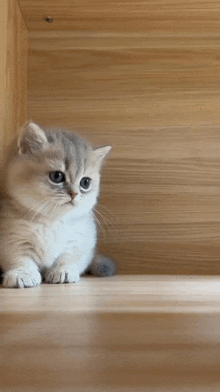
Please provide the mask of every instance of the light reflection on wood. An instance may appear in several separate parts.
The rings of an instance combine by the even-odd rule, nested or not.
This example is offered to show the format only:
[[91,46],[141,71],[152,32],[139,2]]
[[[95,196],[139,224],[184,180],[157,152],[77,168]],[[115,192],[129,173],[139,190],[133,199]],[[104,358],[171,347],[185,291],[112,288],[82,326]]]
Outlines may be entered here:
[[136,277],[119,276],[107,279],[97,278],[83,278],[78,285],[42,285],[33,289],[14,290],[1,288],[0,295],[1,367],[2,371],[1,388],[7,392],[21,391],[35,392],[38,388],[45,391],[103,391],[107,392],[114,391],[156,391],[217,391],[220,385],[220,278],[214,277],[134,276]]

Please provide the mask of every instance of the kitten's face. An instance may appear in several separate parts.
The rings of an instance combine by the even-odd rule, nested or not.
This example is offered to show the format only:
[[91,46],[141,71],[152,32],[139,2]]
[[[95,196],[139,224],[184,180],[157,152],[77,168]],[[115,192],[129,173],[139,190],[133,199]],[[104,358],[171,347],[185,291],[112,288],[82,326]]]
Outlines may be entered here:
[[75,135],[63,132],[54,132],[44,131],[35,124],[30,122],[18,141],[18,154],[8,167],[8,191],[11,197],[15,199],[20,204],[27,209],[51,219],[61,216],[72,210],[75,216],[80,216],[89,212],[95,205],[99,194],[100,176],[100,171],[104,158],[111,148],[108,146],[94,149],[83,140],[76,137]]

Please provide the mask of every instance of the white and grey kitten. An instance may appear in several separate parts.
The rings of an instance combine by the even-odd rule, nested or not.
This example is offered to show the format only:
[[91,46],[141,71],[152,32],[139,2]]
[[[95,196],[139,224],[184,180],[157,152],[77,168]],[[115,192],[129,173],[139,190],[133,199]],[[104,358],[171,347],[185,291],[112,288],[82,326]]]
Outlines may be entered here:
[[3,201],[0,216],[0,264],[3,271],[3,286],[8,287],[31,287],[41,283],[42,278],[49,283],[67,283],[76,282],[80,279],[80,275],[90,268],[95,275],[102,275],[101,267],[107,275],[113,274],[114,267],[110,260],[98,257],[94,258],[97,239],[96,227],[93,212],[99,194],[100,178],[100,172],[104,159],[111,148],[110,146],[95,148],[73,134],[68,132],[44,130],[32,122],[27,124],[23,132],[19,136],[16,150],[9,161],[6,172],[6,196]]

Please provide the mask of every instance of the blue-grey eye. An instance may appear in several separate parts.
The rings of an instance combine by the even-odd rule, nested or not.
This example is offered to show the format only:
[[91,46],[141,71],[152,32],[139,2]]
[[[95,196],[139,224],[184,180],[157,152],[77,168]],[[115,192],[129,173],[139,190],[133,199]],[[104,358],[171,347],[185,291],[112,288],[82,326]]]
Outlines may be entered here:
[[80,186],[82,189],[87,190],[89,189],[91,183],[91,179],[88,177],[83,177],[80,182]]
[[53,171],[49,173],[49,177],[51,181],[58,184],[59,183],[61,183],[65,181],[65,174],[63,172],[59,171]]

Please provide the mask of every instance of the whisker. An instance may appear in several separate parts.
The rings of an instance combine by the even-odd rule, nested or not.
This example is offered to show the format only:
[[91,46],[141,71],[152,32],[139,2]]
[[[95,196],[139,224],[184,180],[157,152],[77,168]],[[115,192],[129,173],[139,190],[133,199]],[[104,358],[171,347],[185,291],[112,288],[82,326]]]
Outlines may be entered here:
[[97,214],[103,219],[103,223],[107,226],[108,231],[110,232],[112,230],[110,230],[108,222],[110,222],[111,225],[114,225],[106,218],[96,209],[94,209]]
[[32,218],[32,222],[38,213],[39,214],[45,207],[45,210],[47,206],[50,205],[51,201],[51,197],[50,197],[46,199],[41,203],[41,204],[40,208],[36,211]]
[[118,228],[116,223],[114,223],[103,214],[99,211],[97,210],[99,209],[95,209],[96,213],[100,216],[107,227],[108,227],[109,233],[113,234],[114,233],[118,233]]
[[58,205],[54,200],[53,203],[50,209],[50,216],[51,218]]
[[105,215],[105,219],[107,219],[110,224],[114,227],[114,231],[115,229],[118,233],[118,225],[120,222],[120,220],[118,216],[111,211],[106,207],[102,205],[99,203],[98,202],[97,208],[101,207],[101,208],[105,209],[107,214],[110,215],[111,220],[109,219]]
[[[38,212],[39,211],[41,210],[41,207],[42,209],[45,203],[46,202],[50,200],[50,197],[46,198],[43,202],[38,203],[39,207],[40,206],[38,210],[36,211],[35,212],[32,218],[32,221],[33,219],[36,215]],[[23,220],[30,212],[30,214],[34,212],[32,209],[28,209],[28,210],[23,216]]]
[[117,218],[117,216],[110,210],[105,206],[101,205],[103,204],[98,203],[98,207],[100,207],[104,209],[110,214],[113,216],[111,217]]
[[113,223],[112,221],[114,221],[116,223],[119,221],[118,216],[111,211],[106,207],[98,203],[97,208],[99,209],[100,207],[106,210],[107,211],[102,212],[108,215],[109,219],[111,219],[110,222]]
[[98,226],[105,235],[106,235],[106,232],[103,226],[95,214],[92,212],[92,214]]

